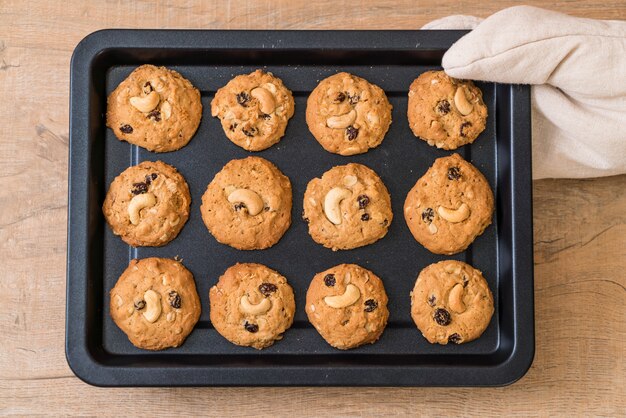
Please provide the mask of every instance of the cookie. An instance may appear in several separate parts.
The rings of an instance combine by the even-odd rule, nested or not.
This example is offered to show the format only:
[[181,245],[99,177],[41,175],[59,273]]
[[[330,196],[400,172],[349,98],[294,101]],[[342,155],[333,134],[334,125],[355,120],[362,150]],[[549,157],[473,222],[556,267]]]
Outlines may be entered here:
[[132,246],[163,246],[175,238],[188,220],[191,198],[188,186],[182,175],[173,167],[160,161],[155,162],[145,161],[138,165],[130,167],[114,179],[107,193],[103,206],[103,213],[114,234],[119,235],[123,241]]
[[356,248],[370,244],[385,236],[393,218],[390,195],[382,181],[374,171],[361,164],[350,163],[346,165],[333,167],[320,178],[316,178],[310,181],[304,195],[303,210],[303,219],[308,222],[309,232],[314,241],[334,250]]
[[241,250],[267,249],[277,243],[289,227],[291,223],[292,193],[290,180],[272,163],[260,157],[249,157],[244,159],[229,161],[209,184],[202,198],[201,212],[203,220],[209,231],[219,242]]
[[488,285],[480,271],[463,262],[452,260],[448,260],[429,265],[420,272],[411,295],[411,315],[416,325],[426,339],[431,343],[445,344],[449,343],[460,344],[474,340],[481,336],[489,324],[494,311],[493,297]]
[[128,337],[131,343],[139,348],[150,350],[160,350],[171,347],[178,347],[192,331],[200,316],[201,306],[192,274],[179,261],[163,258],[148,258],[139,260],[133,259],[110,292],[110,315],[115,323]]
[[211,288],[209,293],[210,303],[210,319],[216,330],[225,338],[236,345],[249,346],[260,349],[270,346],[276,341],[282,339],[283,334],[292,324],[295,311],[295,303],[293,291],[286,278],[275,271],[261,264],[249,263],[235,265],[227,269],[216,285]]
[[494,206],[494,197],[487,180],[478,169],[457,154],[446,157],[439,158],[417,182],[407,195],[404,206],[404,215],[408,226],[415,239],[433,253],[451,255],[465,250],[491,223]]
[[190,82],[175,71],[151,65],[142,65],[134,70],[108,97],[107,104],[106,124],[119,139],[155,152],[166,152],[178,150],[187,144],[195,134],[202,116],[202,106],[200,93]]
[[364,153],[380,145],[391,123],[391,113],[392,107],[382,89],[364,79],[348,73],[342,72],[322,80],[312,92],[307,100],[306,119],[309,130],[326,151],[346,156]]
[[261,151],[279,142],[284,135],[287,124],[294,113],[294,101],[291,91],[286,88],[281,80],[270,73],[257,70],[251,74],[237,76],[217,91],[215,96],[211,103],[211,115],[219,118],[226,136],[235,144],[249,151]]
[[389,312],[387,308],[388,299],[381,279],[370,271],[354,264],[342,264],[315,275],[308,289],[306,297],[306,312],[309,320],[323,338],[332,346],[339,349],[349,349],[377,341],[380,337],[387,323]]
[[421,74],[411,85],[408,95],[408,118],[410,127],[414,134],[432,146],[448,150],[452,150],[473,142],[485,128],[487,116],[487,108],[483,101],[481,90],[468,80],[461,80],[450,77],[442,71],[429,71]]

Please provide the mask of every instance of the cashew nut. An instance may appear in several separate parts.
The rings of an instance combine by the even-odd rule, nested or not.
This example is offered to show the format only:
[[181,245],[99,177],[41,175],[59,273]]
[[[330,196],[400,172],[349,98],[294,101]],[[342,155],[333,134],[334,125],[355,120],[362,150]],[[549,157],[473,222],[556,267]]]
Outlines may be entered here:
[[154,206],[156,203],[156,198],[154,194],[150,193],[146,193],[140,194],[132,198],[128,206],[128,211],[130,222],[134,225],[139,224],[140,220],[140,212],[142,209]]
[[261,198],[257,193],[251,190],[247,189],[237,189],[228,195],[228,201],[232,203],[242,203],[247,209],[249,214],[252,216],[256,215],[262,211],[264,206],[263,200]]
[[161,111],[164,120],[168,120],[170,118],[171,114],[171,106],[169,102],[165,101],[161,106]]
[[463,295],[464,289],[462,284],[456,284],[452,289],[449,294],[448,299],[448,303],[451,309],[458,313],[463,313],[466,309],[465,305],[462,299]]
[[270,310],[271,306],[271,301],[265,297],[260,303],[256,304],[251,304],[246,294],[241,297],[240,304],[240,309],[242,313],[250,314],[255,315],[263,314]]
[[275,100],[271,92],[266,89],[262,87],[258,87],[251,90],[251,96],[259,101],[259,106],[261,111],[266,114],[270,114],[274,112],[275,108]]
[[454,102],[457,108],[462,115],[469,115],[473,109],[473,105],[468,101],[466,96],[464,87],[457,87],[454,98]]
[[348,284],[345,291],[342,295],[328,296],[324,298],[325,303],[329,306],[335,308],[343,308],[349,306],[353,304],[358,300],[360,296],[360,292],[358,287],[352,284]]
[[352,109],[351,111],[347,113],[342,115],[329,117],[326,122],[328,127],[334,129],[342,129],[346,128],[352,124],[356,119],[357,114],[356,110]]
[[153,323],[159,318],[162,309],[160,301],[161,298],[159,294],[154,291],[150,289],[144,293],[144,299],[146,303],[146,308],[143,314],[144,317],[148,322]]
[[448,222],[457,223],[461,222],[468,218],[470,214],[470,210],[467,204],[463,203],[459,208],[455,209],[449,209],[445,207],[441,206],[437,209],[439,215]]
[[136,96],[130,98],[130,104],[138,110],[144,113],[150,112],[152,110],[157,106],[160,100],[159,94],[155,91],[151,91],[147,96],[141,97]]
[[351,196],[352,192],[347,189],[339,187],[335,187],[328,192],[325,197],[324,202],[324,212],[328,220],[334,224],[337,225],[341,224],[342,220],[340,205],[341,201]]

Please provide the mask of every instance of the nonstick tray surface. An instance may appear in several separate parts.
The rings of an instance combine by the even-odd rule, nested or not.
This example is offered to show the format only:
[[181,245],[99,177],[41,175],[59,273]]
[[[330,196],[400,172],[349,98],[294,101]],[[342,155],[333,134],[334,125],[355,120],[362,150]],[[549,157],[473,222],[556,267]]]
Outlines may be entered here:
[[[439,150],[412,136],[406,117],[408,85],[422,72],[440,68],[442,54],[464,31],[215,31],[105,30],[90,35],[77,46],[71,63],[71,90],[66,352],[69,364],[78,377],[94,385],[117,386],[334,385],[369,386],[488,386],[509,384],[521,377],[531,365],[534,352],[530,124],[529,87],[479,82],[489,113],[486,129],[474,143],[456,150],[485,174],[496,196],[496,212],[491,226],[464,252],[451,257],[431,254],[412,238],[401,211],[408,191],[436,158],[453,153]],[[256,154],[275,163],[292,181],[294,203],[291,227],[276,246],[263,251],[240,251],[217,243],[204,226],[200,214],[201,197],[214,175],[230,160]],[[180,257],[194,275],[203,308],[199,323],[181,347],[155,353],[135,348],[108,315],[109,292],[132,258]],[[106,96],[139,64],[165,65],[180,72],[202,92],[203,119],[193,140],[178,152],[156,154],[118,140],[105,126]],[[350,162],[364,163],[378,173],[391,193],[394,218],[386,238],[356,250],[334,252],[313,242],[301,217],[303,195],[308,181],[332,167]],[[132,248],[113,235],[100,209],[110,182],[123,170],[144,160],[161,160],[176,167],[188,181],[192,197],[190,220],[177,238],[163,248]],[[231,344],[216,332],[209,321],[208,291],[226,269],[237,262],[261,262],[285,275],[294,289],[297,309],[293,326],[278,343],[261,351]],[[495,312],[490,325],[479,340],[460,345],[430,345],[411,320],[409,294],[422,267],[444,259],[460,259],[483,271],[495,298]],[[390,321],[379,342],[345,352],[330,347],[307,321],[303,303],[310,280],[318,272],[341,263],[357,263],[381,276],[389,297]],[[362,77],[384,89],[393,107],[393,123],[381,146],[359,156],[344,157],[325,152],[309,132],[304,119],[307,97],[320,80],[342,70]],[[217,89],[236,76],[259,68],[275,73],[294,94],[296,110],[280,143],[264,151],[251,154],[228,141],[218,120],[210,116],[210,103]]]

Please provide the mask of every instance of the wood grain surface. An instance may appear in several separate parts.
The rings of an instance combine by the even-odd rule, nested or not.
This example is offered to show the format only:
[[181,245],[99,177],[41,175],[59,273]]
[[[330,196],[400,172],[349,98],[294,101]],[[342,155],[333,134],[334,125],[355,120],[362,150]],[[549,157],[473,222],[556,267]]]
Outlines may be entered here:
[[[393,415],[520,416],[587,415],[626,416],[625,362],[626,340],[626,176],[587,180],[547,180],[534,183],[534,235],[537,356],[529,373],[516,384],[501,388],[402,388],[248,388],[102,389],[89,386],[74,377],[65,360],[64,348],[69,66],[72,49],[86,34],[102,28],[335,29],[415,29],[433,19],[452,14],[473,14],[483,17],[517,2],[399,0],[383,2],[335,0],[241,1],[55,1],[0,1],[0,415],[62,415],[194,416],[287,415],[304,416]],[[527,3],[590,18],[626,19],[626,2],[618,0],[590,0],[586,1],[531,1]]]

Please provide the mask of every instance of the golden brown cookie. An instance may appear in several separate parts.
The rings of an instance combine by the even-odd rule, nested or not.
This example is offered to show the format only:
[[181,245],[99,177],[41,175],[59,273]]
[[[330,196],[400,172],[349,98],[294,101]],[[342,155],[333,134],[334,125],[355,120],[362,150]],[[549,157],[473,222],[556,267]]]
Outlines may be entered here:
[[429,71],[421,74],[411,85],[408,95],[408,118],[410,127],[415,135],[425,141],[430,145],[448,150],[452,150],[466,144],[472,143],[485,128],[487,116],[487,108],[483,101],[481,90],[468,80],[461,80],[450,77],[442,71]]
[[461,261],[448,260],[429,265],[421,271],[416,281],[415,286],[411,294],[411,313],[413,320],[424,336],[431,343],[445,344],[450,343],[459,344],[471,341],[481,336],[489,324],[494,311],[493,297],[486,281],[480,271]]
[[333,167],[320,178],[316,178],[310,181],[305,192],[303,205],[304,209],[303,217],[309,226],[309,233],[316,242],[334,250],[356,248],[370,244],[385,236],[393,218],[390,195],[382,181],[374,171],[361,164],[350,163],[346,165]]
[[163,246],[175,238],[188,220],[191,198],[188,186],[182,175],[173,167],[160,161],[155,162],[145,161],[138,165],[130,167],[113,180],[107,193],[103,206],[103,213],[114,234],[118,235],[128,244],[135,247],[140,246]]
[[249,151],[258,151],[266,149],[280,141],[284,134],[288,121],[294,115],[294,101],[291,91],[286,88],[281,80],[271,73],[267,73],[261,70],[257,70],[250,74],[237,76],[217,91],[215,96],[211,103],[212,116],[219,118],[226,136],[235,144]]
[[108,97],[106,124],[119,139],[155,152],[166,152],[180,149],[190,141],[198,128],[202,115],[202,106],[200,93],[190,82],[175,71],[151,65],[142,65],[134,70]]
[[221,276],[217,284],[211,288],[209,293],[210,303],[210,318],[213,325],[220,334],[234,344],[262,349],[272,345],[276,341],[282,339],[283,334],[292,324],[295,311],[295,303],[293,291],[285,278],[277,272],[261,264],[247,263],[233,265]]
[[494,197],[488,182],[481,172],[456,153],[450,156],[437,159],[431,168],[420,178],[409,192],[405,201],[404,208],[405,219],[414,238],[433,253],[450,255],[463,251],[490,225],[494,208]]
[[389,314],[387,307],[388,299],[382,281],[374,273],[355,264],[342,264],[317,274],[313,279],[306,294],[306,312],[311,323],[325,340],[332,346],[339,349],[349,349],[377,341],[380,337],[386,326]]
[[322,80],[312,92],[307,100],[306,119],[310,131],[324,149],[332,153],[346,156],[364,153],[380,145],[391,123],[391,113],[392,107],[382,89],[364,79],[348,73],[342,72]]
[[210,232],[219,242],[241,250],[266,249],[277,243],[291,224],[292,192],[290,181],[274,164],[260,157],[250,157],[240,160],[230,160],[212,180],[202,198],[201,214],[205,224]]
[[193,329],[200,316],[201,306],[192,274],[178,261],[162,258],[147,258],[140,260],[132,260],[110,292],[110,315],[116,324],[128,337],[131,343],[140,349],[157,350],[180,346]]

